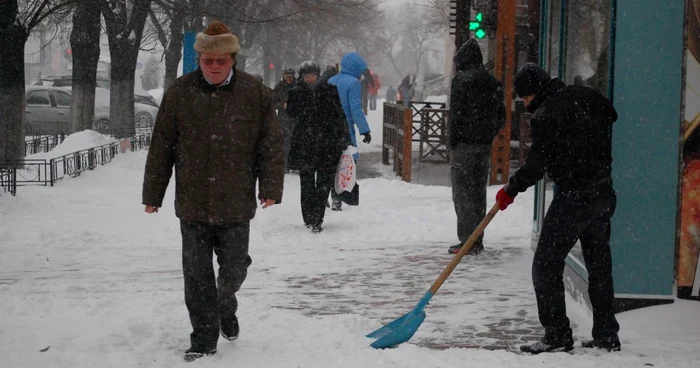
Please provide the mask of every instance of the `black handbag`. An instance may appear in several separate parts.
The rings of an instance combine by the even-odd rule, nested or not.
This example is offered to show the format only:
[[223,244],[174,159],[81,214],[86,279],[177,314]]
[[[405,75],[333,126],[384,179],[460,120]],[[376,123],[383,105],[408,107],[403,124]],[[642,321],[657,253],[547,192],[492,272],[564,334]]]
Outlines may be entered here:
[[351,206],[355,206],[359,205],[359,183],[356,183],[352,191],[351,192],[343,191],[342,193],[338,194],[339,199],[346,204]]

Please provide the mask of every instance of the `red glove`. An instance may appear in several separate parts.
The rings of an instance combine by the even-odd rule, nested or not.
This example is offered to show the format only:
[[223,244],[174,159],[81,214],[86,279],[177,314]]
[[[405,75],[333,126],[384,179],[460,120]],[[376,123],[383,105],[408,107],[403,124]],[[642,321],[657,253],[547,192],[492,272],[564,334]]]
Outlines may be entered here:
[[505,210],[508,206],[514,202],[514,197],[512,197],[504,191],[505,187],[500,189],[498,193],[497,192],[496,200],[501,211]]

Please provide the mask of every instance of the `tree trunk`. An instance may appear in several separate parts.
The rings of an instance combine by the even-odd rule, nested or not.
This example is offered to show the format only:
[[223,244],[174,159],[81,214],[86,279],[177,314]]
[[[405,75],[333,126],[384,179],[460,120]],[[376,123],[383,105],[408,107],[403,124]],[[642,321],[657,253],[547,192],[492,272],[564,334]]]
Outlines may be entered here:
[[134,97],[135,71],[138,55],[138,45],[134,45],[133,40],[123,39],[110,39],[109,45],[111,61],[110,104],[110,129],[113,135],[117,138],[124,138],[132,136],[135,132],[134,109]]
[[106,21],[111,63],[110,114],[110,129],[116,138],[124,138],[133,136],[135,132],[134,109],[134,96],[135,72],[141,40],[145,23],[150,7],[151,0],[137,0],[133,3],[126,3],[134,5],[130,12],[125,13],[123,8],[115,13],[108,5],[102,9]]
[[0,2],[0,38],[3,44],[0,48],[0,84],[0,163],[10,161],[21,160],[24,156],[24,134],[23,129],[25,98],[24,48],[28,37],[26,26],[16,21],[17,15],[17,1]]
[[92,129],[94,120],[96,79],[100,50],[101,14],[100,8],[94,5],[94,0],[78,0],[73,19],[73,27],[70,39],[71,48],[73,57],[72,86],[73,103],[71,108],[70,133],[78,132],[88,129]]
[[165,53],[165,64],[164,89],[165,91],[177,77],[178,69],[179,64],[182,58],[184,23],[184,14],[179,11],[173,11],[173,17],[170,24],[170,40]]

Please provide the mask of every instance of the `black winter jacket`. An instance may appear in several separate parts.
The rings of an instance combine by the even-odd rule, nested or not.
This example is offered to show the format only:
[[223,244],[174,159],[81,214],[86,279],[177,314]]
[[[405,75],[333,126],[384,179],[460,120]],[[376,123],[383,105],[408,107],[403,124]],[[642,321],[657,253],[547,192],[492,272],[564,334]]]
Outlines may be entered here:
[[297,170],[304,169],[318,169],[335,167],[340,160],[343,151],[350,144],[350,137],[340,99],[336,87],[325,82],[320,82],[312,87],[302,81],[289,92],[288,103],[286,113],[297,121],[292,134],[292,139],[288,162],[289,168]]
[[274,89],[274,94],[273,92],[274,100],[274,108],[279,109],[283,109],[283,103],[287,102],[289,91],[296,86],[296,82],[288,83],[283,80],[278,82]]
[[455,148],[458,144],[481,145],[491,145],[493,140],[505,123],[505,117],[504,94],[502,84],[483,67],[483,58],[478,43],[472,39],[462,46],[455,57],[455,64],[459,73],[452,79],[449,118],[449,143],[451,148]]
[[560,191],[570,191],[593,190],[604,187],[612,188],[611,165],[612,161],[611,148],[611,125],[617,120],[618,116],[611,102],[597,91],[589,87],[581,86],[567,86],[557,78],[553,78],[539,92],[528,107],[529,111],[534,113],[531,119],[531,132],[533,143],[525,164],[510,178],[506,191],[512,197],[524,191],[542,178],[545,172],[555,181]]

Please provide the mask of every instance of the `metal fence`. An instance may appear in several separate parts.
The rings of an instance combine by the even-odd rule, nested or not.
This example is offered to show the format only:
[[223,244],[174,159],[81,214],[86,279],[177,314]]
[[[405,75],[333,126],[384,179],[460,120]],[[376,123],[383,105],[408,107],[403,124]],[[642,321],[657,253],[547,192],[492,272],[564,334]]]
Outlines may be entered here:
[[25,140],[25,146],[24,155],[26,156],[35,154],[48,152],[64,141],[66,136],[63,132],[58,134],[50,135],[36,135],[29,139]]
[[79,176],[82,172],[91,170],[112,161],[115,156],[126,151],[136,151],[149,147],[152,134],[151,130],[142,130],[139,134],[109,144],[88,148],[50,159],[26,159],[18,161],[7,161],[0,163],[0,184],[5,192],[15,195],[19,186],[35,185],[46,186],[52,186],[58,181],[67,176],[74,177]]
[[412,116],[411,109],[400,104],[384,103],[383,130],[382,155],[383,164],[388,165],[393,161],[394,172],[406,182],[411,182],[412,140]]

